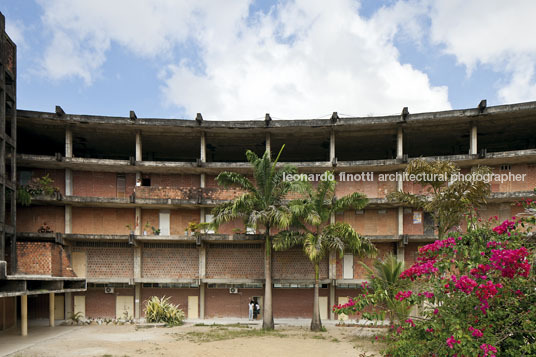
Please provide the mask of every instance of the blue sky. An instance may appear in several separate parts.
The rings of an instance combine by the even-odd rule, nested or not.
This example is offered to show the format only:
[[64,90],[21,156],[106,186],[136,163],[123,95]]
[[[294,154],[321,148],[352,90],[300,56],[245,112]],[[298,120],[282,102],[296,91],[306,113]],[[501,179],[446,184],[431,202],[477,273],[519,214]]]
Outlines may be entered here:
[[421,0],[409,1],[341,0],[327,3],[319,0],[273,1],[236,0],[232,1],[142,1],[0,0],[0,10],[5,15],[8,33],[18,44],[18,107],[22,109],[52,111],[55,105],[61,105],[67,113],[127,116],[134,109],[139,117],[192,118],[200,111],[206,119],[233,120],[262,118],[267,111],[275,118],[313,118],[324,117],[334,111],[347,115],[379,115],[399,113],[403,106],[408,106],[411,112],[418,112],[475,107],[482,98],[490,105],[536,100],[536,85],[534,75],[536,56],[535,26],[531,14],[536,13],[536,1],[454,0],[443,1]]

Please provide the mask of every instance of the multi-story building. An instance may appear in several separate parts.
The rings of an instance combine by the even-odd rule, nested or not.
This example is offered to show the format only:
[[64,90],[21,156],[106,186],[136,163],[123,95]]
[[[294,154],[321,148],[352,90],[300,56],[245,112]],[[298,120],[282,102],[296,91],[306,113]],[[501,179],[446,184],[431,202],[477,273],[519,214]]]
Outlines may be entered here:
[[20,319],[21,335],[26,335],[28,328],[28,317],[48,317],[52,327],[56,318],[64,318],[63,310],[66,305],[69,311],[69,299],[67,299],[67,305],[63,303],[65,295],[85,290],[85,279],[77,278],[72,271],[68,258],[61,245],[54,241],[40,239],[36,241],[16,242],[16,212],[17,182],[16,159],[17,136],[16,83],[16,46],[5,32],[5,17],[0,13],[0,331],[16,326]]
[[[69,312],[75,311],[91,317],[121,316],[126,312],[136,317],[143,317],[143,301],[153,295],[164,295],[182,306],[190,319],[226,316],[247,317],[249,300],[255,297],[262,303],[264,270],[263,237],[245,228],[242,222],[232,222],[221,227],[218,232],[196,235],[186,233],[189,222],[211,221],[211,207],[239,195],[237,190],[219,188],[214,178],[221,170],[251,173],[244,154],[248,148],[261,155],[266,150],[278,151],[285,144],[281,163],[291,163],[304,173],[321,173],[327,170],[354,175],[354,181],[339,181],[336,194],[340,196],[357,191],[366,194],[371,201],[364,210],[345,212],[335,217],[336,221],[346,221],[376,244],[381,254],[392,253],[408,265],[413,262],[419,245],[435,239],[432,219],[424,212],[388,202],[385,195],[398,189],[421,194],[423,188],[410,182],[380,180],[380,174],[401,172],[412,158],[452,160],[464,170],[477,165],[488,165],[497,173],[527,174],[522,181],[492,182],[492,196],[480,214],[485,218],[497,215],[500,220],[511,217],[521,210],[513,204],[521,198],[533,196],[536,179],[536,102],[488,107],[483,100],[477,108],[428,113],[410,114],[406,107],[399,116],[340,118],[335,112],[330,119],[278,121],[266,116],[265,121],[205,121],[199,113],[195,120],[159,119],[141,119],[132,110],[127,118],[67,114],[59,106],[54,113],[17,110],[17,169],[19,185],[46,175],[53,179],[59,194],[34,197],[31,206],[17,208],[17,240],[21,242],[50,240],[61,244],[70,258],[75,274],[88,280],[87,291],[65,294]],[[275,317],[311,317],[313,302],[313,268],[300,249],[273,253],[273,308]],[[357,294],[360,284],[366,277],[359,257],[330,255],[321,265],[320,305],[322,318],[334,318],[328,307]],[[358,173],[373,172],[375,177],[371,181],[359,180]]]

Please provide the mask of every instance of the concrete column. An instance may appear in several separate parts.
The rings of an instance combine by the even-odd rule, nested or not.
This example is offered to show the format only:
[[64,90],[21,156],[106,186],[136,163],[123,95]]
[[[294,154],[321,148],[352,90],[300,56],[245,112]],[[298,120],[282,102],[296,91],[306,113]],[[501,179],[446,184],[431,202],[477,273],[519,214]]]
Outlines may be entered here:
[[205,221],[205,209],[206,208],[202,207],[200,209],[200,223],[204,223]]
[[[398,230],[398,237],[402,237],[404,233],[403,224],[403,212],[404,208],[402,207],[398,207],[398,215],[397,219],[398,227],[397,232]],[[405,249],[404,245],[402,241],[400,241],[396,244],[398,244],[397,249],[397,260],[402,261],[402,263],[405,259]]]
[[134,314],[134,318],[136,319],[140,319],[141,317],[141,283],[136,283],[135,286],[135,299]]
[[332,163],[336,156],[335,139],[335,133],[333,129],[331,129],[330,138],[330,163],[331,161]]
[[330,305],[328,306],[329,312],[329,319],[331,320],[335,320],[335,314],[332,308],[336,303],[335,298],[336,300],[335,288],[336,290],[335,284],[333,279],[332,282],[330,284],[329,299],[329,303]]
[[50,327],[54,327],[55,325],[55,293],[49,293],[49,325]]
[[74,157],[73,156],[73,148],[72,131],[70,128],[66,128],[65,135],[65,157],[70,158]]
[[73,195],[73,187],[72,170],[68,168],[66,168],[65,171],[65,195],[68,196]]
[[141,235],[141,207],[136,207],[135,210],[135,227],[134,234],[137,235]]
[[270,156],[271,154],[271,136],[270,132],[268,132],[266,133],[265,146],[265,150],[269,152]]
[[206,283],[203,282],[206,276],[206,247],[203,243],[199,248],[199,277],[200,285],[199,308],[199,315],[200,319],[205,319],[205,295]]
[[403,131],[401,126],[399,126],[397,130],[397,153],[396,158],[398,159],[402,159],[403,157]]
[[205,295],[206,283],[200,283],[200,287],[199,306],[199,318],[203,320],[205,319]]
[[28,321],[27,316],[28,318],[27,309],[27,295],[22,295],[21,298],[21,335],[23,336],[27,336],[28,326]]
[[477,127],[474,123],[471,128],[470,137],[470,154],[472,155],[476,155],[478,150],[477,137]]
[[64,300],[65,318],[66,320],[71,318],[73,315],[72,295],[72,293],[71,292],[67,292],[66,291]]
[[137,247],[134,247],[133,271],[133,275],[135,279],[140,279],[141,277],[142,263],[142,248],[139,246],[135,246]]
[[205,132],[201,132],[200,143],[200,158],[201,162],[206,162],[206,136]]
[[135,156],[136,161],[142,161],[142,142],[141,131],[137,131],[136,134],[136,158]]
[[66,205],[64,211],[65,209],[65,225],[64,229],[66,234],[68,234],[72,233],[72,206],[70,205]]
[[14,299],[14,307],[13,311],[14,319],[14,327],[17,328],[18,322],[17,310],[18,308],[18,300],[15,296]]

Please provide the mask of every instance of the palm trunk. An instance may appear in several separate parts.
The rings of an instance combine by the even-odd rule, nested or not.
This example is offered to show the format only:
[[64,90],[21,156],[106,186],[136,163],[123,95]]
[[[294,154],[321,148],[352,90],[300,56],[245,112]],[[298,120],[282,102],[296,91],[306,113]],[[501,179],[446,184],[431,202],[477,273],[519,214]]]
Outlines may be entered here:
[[315,262],[314,264],[315,274],[314,295],[313,312],[313,316],[310,329],[313,331],[322,331],[322,325],[320,316],[319,303],[319,263]]
[[274,328],[273,312],[272,307],[272,264],[271,243],[269,227],[266,227],[265,238],[265,291],[264,295],[263,318],[263,323],[262,328],[266,330],[273,330]]

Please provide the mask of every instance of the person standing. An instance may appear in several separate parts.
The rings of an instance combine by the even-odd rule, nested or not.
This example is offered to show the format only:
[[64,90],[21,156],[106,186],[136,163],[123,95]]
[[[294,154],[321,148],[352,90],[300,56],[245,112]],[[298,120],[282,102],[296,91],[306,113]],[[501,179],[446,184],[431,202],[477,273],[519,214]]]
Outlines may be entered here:
[[249,321],[252,321],[253,319],[255,304],[253,300],[251,300],[249,304]]
[[255,301],[254,308],[254,317],[255,321],[257,319],[257,315],[260,314],[260,307],[257,301]]

